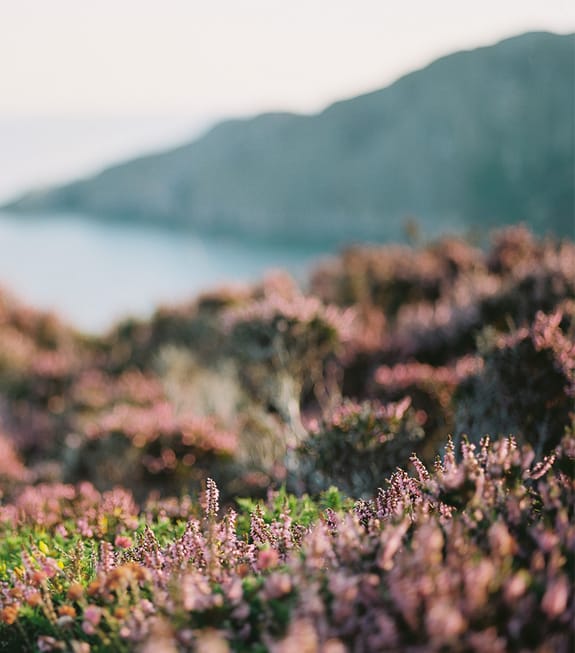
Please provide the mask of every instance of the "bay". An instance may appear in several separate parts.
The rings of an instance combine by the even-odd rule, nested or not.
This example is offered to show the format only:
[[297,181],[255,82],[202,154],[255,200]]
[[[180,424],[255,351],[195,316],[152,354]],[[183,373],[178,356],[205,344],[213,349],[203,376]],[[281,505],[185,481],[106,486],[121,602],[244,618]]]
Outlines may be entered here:
[[198,293],[218,286],[256,281],[270,269],[283,269],[302,281],[317,258],[329,252],[316,245],[312,247],[251,242],[201,236],[196,234],[99,220],[76,214],[39,214],[23,216],[0,211],[0,285],[31,306],[54,311],[78,329],[96,334],[111,327],[115,321],[128,316],[147,317],[159,305],[187,301]]

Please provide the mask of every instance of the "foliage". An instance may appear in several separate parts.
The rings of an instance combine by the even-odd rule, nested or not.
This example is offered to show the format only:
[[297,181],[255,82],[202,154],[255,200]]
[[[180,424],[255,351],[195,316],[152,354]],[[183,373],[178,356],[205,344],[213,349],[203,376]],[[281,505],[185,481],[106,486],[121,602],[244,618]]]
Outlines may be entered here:
[[574,477],[553,466],[556,458],[567,458],[573,471],[574,440],[567,437],[551,457],[534,464],[534,452],[511,439],[462,445],[460,463],[451,444],[431,472],[414,456],[415,477],[398,468],[374,498],[351,505],[332,489],[317,503],[280,492],[261,502],[241,501],[239,516],[233,509],[220,513],[217,485],[209,479],[200,502],[186,502],[175,515],[173,501],[138,510],[128,492],[117,489],[101,496],[92,486],[46,486],[28,490],[0,509],[1,546],[0,639],[9,646],[42,651],[127,651],[142,645],[142,650],[191,651],[289,651],[300,645],[306,650],[446,650],[535,650],[541,645],[565,651],[573,640],[574,595],[572,579],[575,568],[573,509]]
[[[562,309],[549,315],[538,313],[531,327],[520,329],[510,335],[486,338],[485,365],[481,372],[468,378],[459,390],[458,413],[456,432],[461,433],[489,433],[493,435],[512,433],[523,440],[531,443],[539,453],[548,451],[557,444],[565,430],[572,423],[575,394],[575,342],[573,338],[573,322],[569,326]],[[564,323],[566,332],[560,327]]]
[[414,451],[420,449],[425,434],[421,424],[422,415],[410,408],[411,400],[407,397],[400,402],[384,405],[367,402],[360,404],[347,400],[335,409],[331,415],[313,426],[313,433],[302,446],[298,458],[300,473],[305,477],[305,486],[316,492],[335,483],[347,495],[358,497],[371,493],[381,480],[382,476],[389,474]]
[[[149,321],[126,321],[101,337],[86,338],[50,315],[26,307],[0,293],[0,651],[236,651],[246,653],[301,651],[567,651],[573,644],[575,400],[575,247],[568,241],[538,240],[522,227],[494,233],[490,250],[483,251],[453,237],[415,249],[354,247],[317,269],[307,293],[284,275],[273,275],[253,287],[213,291],[186,305],[159,309]],[[404,471],[409,459],[416,473]]]

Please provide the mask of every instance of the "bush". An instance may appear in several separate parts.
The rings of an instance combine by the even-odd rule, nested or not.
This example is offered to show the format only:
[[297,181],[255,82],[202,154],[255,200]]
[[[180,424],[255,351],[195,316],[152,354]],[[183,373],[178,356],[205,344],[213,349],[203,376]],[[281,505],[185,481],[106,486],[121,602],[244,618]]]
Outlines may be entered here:
[[497,335],[486,338],[485,364],[482,371],[468,379],[461,387],[457,401],[456,434],[473,433],[487,433],[496,436],[513,433],[523,442],[529,442],[539,455],[552,451],[574,419],[573,410],[575,394],[575,342],[561,327],[562,322],[567,325],[562,310],[550,314],[538,313],[532,325],[507,335]]
[[568,650],[574,639],[574,528],[572,519],[574,478],[553,467],[555,457],[567,456],[572,464],[573,440],[566,439],[552,457],[534,465],[534,451],[505,439],[492,443],[485,439],[479,448],[464,443],[458,463],[452,444],[431,472],[414,456],[415,477],[398,469],[374,498],[351,506],[332,490],[315,505],[307,498],[298,500],[283,493],[272,495],[266,503],[244,503],[239,516],[232,508],[221,516],[216,484],[209,479],[201,502],[156,503],[139,513],[129,494],[118,489],[100,496],[91,486],[54,486],[26,492],[0,510],[1,543],[0,640],[19,650],[119,651],[140,650],[201,651],[292,651],[296,645],[322,651],[451,650]]

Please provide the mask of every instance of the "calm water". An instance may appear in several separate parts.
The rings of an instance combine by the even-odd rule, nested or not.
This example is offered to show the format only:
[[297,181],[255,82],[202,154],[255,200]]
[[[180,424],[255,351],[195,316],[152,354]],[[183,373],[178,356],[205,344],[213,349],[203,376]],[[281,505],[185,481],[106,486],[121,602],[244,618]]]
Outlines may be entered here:
[[56,311],[76,326],[87,331],[100,331],[107,328],[117,319],[129,315],[147,316],[157,305],[188,299],[198,292],[223,284],[256,280],[269,268],[283,268],[302,280],[313,262],[322,253],[318,250],[233,242],[128,225],[111,225],[72,215],[20,217],[0,211],[0,283],[30,305]]

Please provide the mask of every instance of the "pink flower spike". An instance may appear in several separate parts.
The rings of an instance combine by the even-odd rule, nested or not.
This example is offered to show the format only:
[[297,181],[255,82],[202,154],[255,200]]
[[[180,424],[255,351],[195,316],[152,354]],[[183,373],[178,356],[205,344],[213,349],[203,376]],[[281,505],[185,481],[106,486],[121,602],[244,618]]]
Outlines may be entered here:
[[[84,624],[88,623],[89,624],[95,627],[100,623],[101,617],[101,608],[93,605],[89,605],[84,612]],[[84,631],[86,631],[83,624]]]
[[88,621],[84,621],[82,624],[82,629],[85,634],[90,635],[94,635],[96,632],[95,627]]
[[133,543],[130,537],[127,536],[117,535],[114,541],[115,546],[119,548],[126,549],[130,548],[131,547]]

